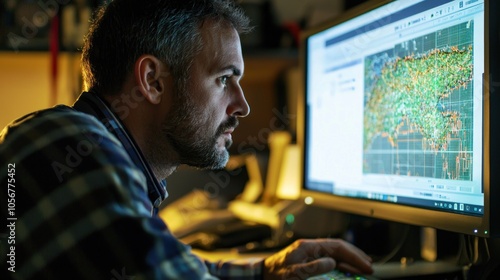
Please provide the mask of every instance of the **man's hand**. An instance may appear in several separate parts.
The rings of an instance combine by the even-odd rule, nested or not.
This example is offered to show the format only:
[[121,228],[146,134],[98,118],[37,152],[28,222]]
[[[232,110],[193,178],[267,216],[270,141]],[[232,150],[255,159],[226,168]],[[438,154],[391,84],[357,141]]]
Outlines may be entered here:
[[264,279],[269,280],[294,280],[305,279],[311,276],[322,274],[335,269],[360,274],[369,274],[373,273],[371,265],[371,258],[358,248],[349,243],[339,239],[313,239],[309,240],[298,240],[286,248],[264,260]]

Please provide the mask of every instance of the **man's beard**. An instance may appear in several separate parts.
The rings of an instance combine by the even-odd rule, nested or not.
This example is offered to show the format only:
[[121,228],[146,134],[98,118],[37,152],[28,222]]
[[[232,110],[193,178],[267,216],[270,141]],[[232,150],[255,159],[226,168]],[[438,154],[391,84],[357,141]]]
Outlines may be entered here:
[[210,130],[210,126],[214,120],[210,119],[202,119],[203,107],[194,103],[189,97],[189,93],[182,93],[172,108],[172,112],[170,113],[162,126],[162,135],[179,156],[179,163],[206,169],[220,169],[224,168],[229,158],[228,149],[232,143],[232,139],[225,140],[225,149],[219,149],[216,144],[223,134],[230,128],[235,128],[238,124],[238,117],[232,116],[225,122],[219,126],[215,133]]

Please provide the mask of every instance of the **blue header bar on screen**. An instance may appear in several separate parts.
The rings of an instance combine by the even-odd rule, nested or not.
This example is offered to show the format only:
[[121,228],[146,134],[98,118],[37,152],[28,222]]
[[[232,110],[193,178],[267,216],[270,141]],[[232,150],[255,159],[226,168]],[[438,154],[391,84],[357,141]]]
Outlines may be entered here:
[[327,47],[331,45],[359,35],[398,21],[404,19],[408,17],[428,10],[454,1],[455,0],[429,0],[414,5],[406,8],[387,16],[381,18],[377,20],[362,26],[354,30],[348,32],[336,37],[330,39],[325,42],[325,46]]

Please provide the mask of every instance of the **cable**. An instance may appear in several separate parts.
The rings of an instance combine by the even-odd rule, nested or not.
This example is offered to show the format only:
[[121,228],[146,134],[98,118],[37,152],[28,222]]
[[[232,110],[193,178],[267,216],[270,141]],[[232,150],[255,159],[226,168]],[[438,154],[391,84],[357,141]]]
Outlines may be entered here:
[[405,229],[398,243],[393,249],[393,250],[380,260],[376,262],[379,264],[384,264],[390,261],[397,253],[403,246],[408,236],[409,231],[410,229],[410,225],[405,225]]
[[[459,237],[459,245],[456,263],[462,265],[468,266],[473,265],[472,264],[468,250],[467,242],[464,234],[460,234]],[[461,261],[463,256],[464,260],[464,262]]]
[[[487,242],[485,238],[482,238],[475,236],[473,242],[474,240],[473,247],[473,263],[474,265],[478,265],[489,261],[490,260],[490,256],[489,247]],[[484,243],[484,247],[480,248],[480,239],[482,239]]]

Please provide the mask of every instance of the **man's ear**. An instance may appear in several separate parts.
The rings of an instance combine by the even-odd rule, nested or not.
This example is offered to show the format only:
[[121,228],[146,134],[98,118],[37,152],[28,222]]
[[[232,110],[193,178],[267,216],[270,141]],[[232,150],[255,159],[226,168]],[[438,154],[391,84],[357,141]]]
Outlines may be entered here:
[[167,87],[165,83],[166,83],[165,76],[169,74],[165,64],[153,55],[142,55],[136,60],[134,68],[134,74],[138,89],[141,93],[150,103],[155,104],[159,104],[163,95],[166,94]]

